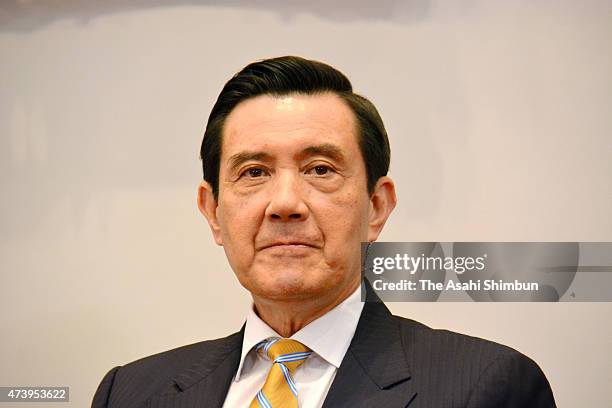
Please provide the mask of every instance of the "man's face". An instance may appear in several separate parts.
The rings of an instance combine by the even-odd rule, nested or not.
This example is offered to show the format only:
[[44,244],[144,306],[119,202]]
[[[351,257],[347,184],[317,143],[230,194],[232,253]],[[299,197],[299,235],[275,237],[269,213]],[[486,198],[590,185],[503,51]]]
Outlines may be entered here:
[[374,203],[368,194],[366,171],[358,143],[356,121],[351,109],[336,95],[327,93],[318,95],[260,96],[240,103],[227,117],[224,127],[220,165],[218,201],[212,203],[210,188],[204,182],[200,192],[200,205],[208,219],[217,243],[223,246],[231,266],[242,285],[256,297],[274,300],[301,300],[320,296],[341,297],[358,286],[360,275],[360,242],[375,240],[382,227]]

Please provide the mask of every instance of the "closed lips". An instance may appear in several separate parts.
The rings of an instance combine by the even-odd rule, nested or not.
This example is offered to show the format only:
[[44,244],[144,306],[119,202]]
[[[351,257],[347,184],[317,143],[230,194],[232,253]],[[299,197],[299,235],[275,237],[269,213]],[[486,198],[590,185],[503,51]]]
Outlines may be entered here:
[[260,248],[260,249],[264,249],[273,247],[284,246],[303,246],[317,248],[317,246],[313,245],[308,242],[302,241],[290,241],[286,242],[276,242],[265,245]]

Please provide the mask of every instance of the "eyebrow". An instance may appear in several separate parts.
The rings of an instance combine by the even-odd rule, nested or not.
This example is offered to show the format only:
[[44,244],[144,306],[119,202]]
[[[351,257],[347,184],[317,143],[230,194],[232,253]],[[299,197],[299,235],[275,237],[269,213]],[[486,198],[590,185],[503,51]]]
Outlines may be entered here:
[[240,152],[231,156],[228,160],[229,167],[233,169],[238,167],[242,164],[248,161],[254,160],[255,161],[260,161],[267,160],[271,159],[271,154],[264,152]]
[[[295,156],[298,158],[306,158],[304,157],[319,155],[324,156],[336,161],[343,163],[345,162],[345,156],[340,148],[333,144],[326,143],[318,145],[306,147]],[[252,160],[255,161],[261,161],[272,160],[272,155],[266,152],[254,152],[244,151],[232,155],[227,161],[230,169],[235,169],[244,163]]]
[[339,147],[333,144],[327,143],[308,147],[302,150],[298,155],[300,157],[305,157],[319,155],[323,156],[328,157],[333,160],[343,163],[345,162],[345,156],[342,151]]

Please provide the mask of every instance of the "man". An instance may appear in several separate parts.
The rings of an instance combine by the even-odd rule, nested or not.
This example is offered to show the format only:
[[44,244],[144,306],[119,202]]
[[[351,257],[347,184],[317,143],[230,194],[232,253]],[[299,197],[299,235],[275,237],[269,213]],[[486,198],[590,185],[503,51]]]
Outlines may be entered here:
[[207,220],[217,245],[222,245],[231,266],[241,284],[252,293],[253,305],[241,330],[226,338],[198,343],[148,357],[110,371],[99,386],[92,407],[127,408],[160,407],[392,407],[555,407],[549,384],[537,365],[519,352],[491,342],[425,326],[414,321],[391,315],[365,281],[368,302],[360,302],[361,242],[375,242],[396,203],[394,183],[387,175],[390,153],[386,131],[374,106],[366,99],[353,93],[349,80],[342,73],[325,64],[296,57],[283,57],[252,63],[227,82],[211,112],[201,148],[204,177],[199,189],[199,208]]

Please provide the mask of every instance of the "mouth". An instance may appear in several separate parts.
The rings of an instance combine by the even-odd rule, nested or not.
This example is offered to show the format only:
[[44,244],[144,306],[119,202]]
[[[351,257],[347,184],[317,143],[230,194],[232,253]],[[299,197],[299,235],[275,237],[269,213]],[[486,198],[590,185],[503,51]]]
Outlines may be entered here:
[[276,259],[284,259],[291,258],[302,259],[313,255],[317,248],[309,244],[291,242],[293,243],[277,243],[265,246],[259,252],[263,255],[272,257]]
[[289,249],[294,248],[298,249],[299,248],[317,248],[317,247],[309,243],[296,241],[294,242],[278,242],[262,246],[260,250],[266,249],[277,248],[287,248]]
[[315,244],[312,240],[292,239],[285,240],[271,241],[266,242],[257,249],[257,251],[271,252],[277,254],[305,254],[317,249],[321,248],[320,246]]

